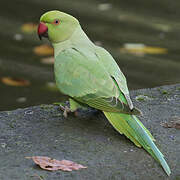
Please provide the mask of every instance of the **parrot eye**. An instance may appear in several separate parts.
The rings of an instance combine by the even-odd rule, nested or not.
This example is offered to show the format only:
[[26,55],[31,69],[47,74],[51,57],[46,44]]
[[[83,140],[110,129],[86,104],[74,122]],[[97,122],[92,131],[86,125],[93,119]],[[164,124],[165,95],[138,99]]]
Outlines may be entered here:
[[60,22],[60,20],[56,19],[53,21],[53,24],[58,25]]

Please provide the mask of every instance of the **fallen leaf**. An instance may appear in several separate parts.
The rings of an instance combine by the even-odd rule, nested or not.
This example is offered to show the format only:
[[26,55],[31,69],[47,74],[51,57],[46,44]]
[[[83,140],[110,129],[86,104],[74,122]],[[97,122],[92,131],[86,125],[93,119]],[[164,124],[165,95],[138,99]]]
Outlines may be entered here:
[[56,83],[52,82],[47,82],[46,85],[47,89],[51,91],[59,91],[56,85]]
[[168,50],[166,48],[156,47],[151,46],[147,46],[143,44],[125,43],[127,44],[124,44],[123,48],[120,48],[120,52],[125,53],[129,53],[137,55],[152,54],[164,54],[168,53]]
[[27,80],[18,78],[6,77],[2,77],[0,80],[5,84],[11,86],[29,86],[30,84],[31,83]]
[[112,5],[109,3],[104,3],[100,4],[97,6],[100,11],[106,11],[112,8]]
[[71,161],[67,160],[61,160],[61,161],[44,156],[33,156],[31,157],[25,157],[29,159],[33,159],[33,161],[43,169],[51,171],[60,170],[67,171],[78,170],[84,168],[88,168],[86,167]]
[[180,129],[180,118],[176,117],[174,117],[173,120],[172,120],[169,122],[165,122],[161,123],[161,127],[162,126],[166,128],[173,128]]
[[53,55],[54,53],[54,51],[52,47],[46,44],[42,45],[34,47],[33,52],[37,55],[42,56],[49,55]]
[[94,44],[98,46],[102,46],[104,44],[100,41],[95,41]]
[[21,26],[21,31],[25,33],[32,33],[37,31],[37,27],[38,25],[34,23],[29,22],[31,23],[26,23]]
[[15,100],[19,103],[23,103],[27,101],[27,98],[25,97],[20,97]]
[[20,34],[16,34],[15,33],[14,38],[16,41],[21,41],[23,38],[24,37]]
[[154,24],[153,22],[152,27],[154,27],[156,29],[160,30],[164,32],[168,32],[172,30],[172,26],[167,24],[155,24],[157,23]]
[[42,58],[41,61],[43,64],[54,64],[54,57],[49,57],[45,58]]

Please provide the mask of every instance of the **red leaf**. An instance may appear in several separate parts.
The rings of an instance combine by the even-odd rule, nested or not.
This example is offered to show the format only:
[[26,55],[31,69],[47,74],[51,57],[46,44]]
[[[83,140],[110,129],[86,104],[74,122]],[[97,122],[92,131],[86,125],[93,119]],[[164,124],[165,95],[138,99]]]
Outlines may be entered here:
[[40,156],[35,156],[31,157],[26,157],[31,159],[33,159],[33,161],[43,169],[51,171],[60,170],[67,171],[78,170],[84,168],[88,168],[84,166],[83,166],[72,161],[66,160],[61,160],[61,161],[54,159],[48,158],[50,157]]

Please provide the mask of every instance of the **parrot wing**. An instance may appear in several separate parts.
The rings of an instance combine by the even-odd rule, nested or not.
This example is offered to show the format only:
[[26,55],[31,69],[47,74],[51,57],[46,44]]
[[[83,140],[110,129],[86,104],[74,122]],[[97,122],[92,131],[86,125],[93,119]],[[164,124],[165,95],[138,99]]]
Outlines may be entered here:
[[98,57],[103,64],[106,69],[111,76],[113,77],[121,91],[124,95],[131,110],[132,108],[133,110],[133,104],[131,100],[129,95],[129,91],[127,85],[126,79],[124,75],[120,69],[116,62],[108,51],[101,47],[97,46],[96,46],[95,50]]
[[119,88],[114,80],[99,60],[98,56],[94,53],[86,48],[70,48],[60,52],[55,59],[55,76],[57,85],[61,92],[72,97],[73,98],[78,101],[89,105],[90,106],[103,111],[120,112],[130,114],[139,114],[139,111],[135,109],[131,110],[127,104],[125,99],[125,97],[123,101],[119,99],[124,97]]

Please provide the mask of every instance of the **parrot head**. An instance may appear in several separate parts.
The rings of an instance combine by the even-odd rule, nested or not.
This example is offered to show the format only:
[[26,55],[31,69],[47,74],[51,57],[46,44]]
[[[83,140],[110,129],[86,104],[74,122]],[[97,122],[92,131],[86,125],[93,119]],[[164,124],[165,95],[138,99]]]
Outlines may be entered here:
[[44,14],[40,17],[40,22],[38,28],[38,34],[40,39],[43,37],[45,37],[49,39],[52,43],[55,43],[62,42],[70,38],[70,37],[78,26],[79,26],[79,23],[77,19],[72,16],[62,12],[55,10],[54,11],[50,11]]

